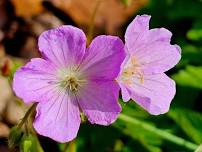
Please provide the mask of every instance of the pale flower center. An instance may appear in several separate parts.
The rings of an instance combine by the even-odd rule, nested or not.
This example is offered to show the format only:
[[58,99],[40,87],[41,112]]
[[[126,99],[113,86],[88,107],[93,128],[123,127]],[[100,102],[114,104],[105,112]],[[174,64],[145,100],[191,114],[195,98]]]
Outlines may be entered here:
[[79,73],[79,71],[72,69],[67,69],[69,70],[65,70],[65,72],[62,72],[63,77],[61,82],[61,86],[66,89],[72,92],[77,92],[81,86],[82,87],[85,83],[86,85],[86,79],[80,75],[82,74]]
[[145,83],[144,82],[144,76],[142,72],[141,73],[141,69],[136,60],[135,57],[132,56],[126,64],[124,69],[121,74],[121,78],[124,83],[128,85],[134,84],[133,83],[133,79],[135,78],[139,79],[141,84]]
[[70,90],[70,91],[74,92],[78,91],[78,88],[82,86],[85,82],[85,80],[79,79],[78,79],[75,77],[67,76],[63,82],[65,88]]

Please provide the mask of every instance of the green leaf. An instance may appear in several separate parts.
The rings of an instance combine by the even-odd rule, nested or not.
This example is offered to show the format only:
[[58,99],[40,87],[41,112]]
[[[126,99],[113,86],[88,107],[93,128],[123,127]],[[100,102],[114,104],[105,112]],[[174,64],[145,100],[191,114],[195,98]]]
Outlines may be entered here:
[[202,89],[202,66],[197,67],[193,66],[187,66],[186,69],[180,71],[176,74],[175,74],[171,77],[179,84],[183,86],[187,86],[196,88],[201,89]]
[[24,135],[22,139],[20,147],[21,151],[22,152],[43,152],[43,150],[39,142],[37,137],[34,135],[30,134],[28,135]]
[[129,102],[125,102],[121,99],[119,99],[120,103],[122,107],[122,111],[127,115],[129,115],[133,117],[136,117],[141,119],[145,119],[149,117],[151,115],[147,112],[141,107],[137,104],[136,105],[135,101],[131,100]]
[[20,142],[22,137],[23,137],[23,133],[21,129],[22,128],[20,128],[16,126],[15,126],[11,129],[8,139],[8,144],[9,148],[13,149],[14,148],[19,145]]
[[187,38],[194,41],[199,41],[199,43],[202,39],[202,21],[200,17],[199,19],[198,19],[193,23],[193,27],[189,30],[187,34]]
[[13,62],[13,66],[11,70],[11,73],[9,75],[9,79],[12,80],[13,80],[14,72],[15,74],[16,70],[22,66],[23,66],[23,62],[22,62],[18,60],[15,60],[14,58]]
[[[138,142],[139,142],[139,147],[138,145],[139,151],[157,152],[161,152],[160,146],[162,142],[161,138],[160,138],[156,135],[151,132],[144,131],[146,130],[140,127],[133,124],[123,122],[119,120],[118,121],[112,125],[114,126],[123,132],[126,136],[130,137]],[[137,113],[135,112],[133,111],[133,113]],[[142,146],[142,150],[141,148]]]
[[24,143],[23,148],[23,152],[32,152],[30,150],[32,146],[32,141],[30,140],[25,140]]
[[194,41],[201,41],[202,39],[202,21],[200,17],[199,19],[195,20],[192,27],[187,33],[187,38]]
[[190,40],[196,40],[194,41],[201,40],[202,38],[202,29],[192,29],[188,31],[187,36]]
[[[168,11],[170,18],[185,18],[192,17],[192,18],[196,17],[200,17],[202,15],[198,13],[202,8],[202,2],[199,0],[176,0],[178,1],[173,0],[172,2],[172,6],[170,3],[170,9],[172,9],[172,11]],[[159,0],[155,0],[157,1]]]
[[179,66],[180,65],[186,66],[185,65],[189,64],[196,65],[202,65],[202,47],[197,47],[193,45],[186,45],[182,47],[182,58],[180,62],[181,63],[177,65]]
[[202,115],[199,113],[195,112],[191,110],[179,108],[175,108],[177,109],[170,110],[170,112],[168,114],[169,117],[174,120],[179,127],[185,132],[187,136],[195,142],[199,144],[202,142]]

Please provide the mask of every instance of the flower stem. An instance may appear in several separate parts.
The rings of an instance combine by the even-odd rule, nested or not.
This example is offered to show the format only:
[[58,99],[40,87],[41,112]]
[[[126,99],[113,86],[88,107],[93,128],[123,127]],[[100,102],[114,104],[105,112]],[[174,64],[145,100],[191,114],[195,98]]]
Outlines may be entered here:
[[24,125],[23,124],[27,122],[30,116],[34,111],[36,107],[37,103],[34,103],[28,110],[25,115],[22,119],[21,122],[16,126],[19,128],[20,128]]
[[69,152],[76,152],[76,140],[75,139],[71,141],[69,143]]
[[63,152],[67,152],[68,147],[69,143],[65,143],[64,147]]
[[141,121],[135,118],[128,116],[124,114],[120,114],[119,117],[120,120],[136,125],[155,134],[164,139],[181,146],[186,147],[186,148],[191,150],[193,151],[197,149],[198,145],[195,144],[191,142],[187,141],[184,139],[176,136],[170,133],[163,130],[157,128],[147,123]]
[[63,152],[68,152],[66,151],[71,152],[76,152],[76,139],[73,140],[69,142],[65,143],[63,150]]
[[90,20],[90,22],[88,34],[88,42],[89,44],[91,40],[92,40],[94,28],[94,24],[98,9],[100,5],[102,0],[97,0],[96,4],[91,17]]

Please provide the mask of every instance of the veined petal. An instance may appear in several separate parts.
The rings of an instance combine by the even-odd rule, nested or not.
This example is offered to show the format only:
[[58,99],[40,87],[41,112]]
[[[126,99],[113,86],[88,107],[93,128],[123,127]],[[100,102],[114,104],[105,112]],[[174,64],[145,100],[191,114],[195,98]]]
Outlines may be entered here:
[[17,96],[21,97],[25,103],[35,102],[39,102],[43,101],[49,96],[49,92],[53,92],[58,89],[56,73],[55,65],[54,67],[50,62],[39,58],[34,58],[36,59],[33,59],[29,62],[23,67],[18,70],[17,71],[14,76],[13,83],[13,88]]
[[114,122],[117,118],[121,110],[121,108],[118,102],[119,88],[118,84],[115,83],[117,82],[111,81],[91,81],[86,87],[81,90],[80,91],[78,95],[78,101],[81,108],[84,113],[88,118],[89,121],[93,124],[108,125]]
[[113,36],[107,36],[103,35],[95,38],[90,45],[87,51],[83,61],[80,68],[85,74],[89,79],[102,79],[111,80],[115,78],[119,74],[120,70],[120,66],[124,59],[125,55],[123,42],[117,37]]
[[141,68],[143,70],[144,74],[156,74],[165,72],[172,68],[180,61],[181,57],[181,50],[179,46],[178,45],[160,44],[156,43],[158,44],[153,44],[151,48],[151,46],[147,46],[143,49],[145,50],[138,53],[134,55],[137,60],[137,63]]
[[127,48],[129,53],[135,55],[141,52],[144,52],[144,48],[147,47],[148,47],[152,48],[154,44],[170,44],[171,36],[172,38],[172,33],[168,30],[164,28],[154,28],[156,29],[146,30],[144,32],[140,33],[139,37],[136,40],[136,36],[131,35],[130,37],[127,37],[127,35],[125,35],[126,43]]
[[126,50],[130,52],[135,50],[133,49],[136,48],[136,47],[140,41],[139,39],[141,38],[143,34],[149,30],[149,23],[151,16],[147,15],[137,15],[134,20],[130,23],[126,31],[125,36],[125,40],[127,48],[129,48]]
[[76,136],[79,129],[80,123],[80,114],[79,107],[78,107],[76,99],[73,97],[69,97],[67,91],[66,93],[63,89],[61,92],[61,90],[54,94],[54,96],[47,102],[42,102],[38,103],[37,108],[37,114],[33,125],[37,132],[41,135],[49,137],[59,142],[67,142],[73,140]]
[[82,30],[72,26],[61,26],[55,29],[49,30],[45,32],[40,35],[38,44],[39,46],[39,50],[41,51],[42,55],[44,58],[49,60],[59,67],[63,67],[72,65],[79,64],[81,61],[85,52],[86,46],[86,39],[85,35]]
[[128,102],[129,101],[131,97],[130,96],[130,90],[126,87],[125,87],[124,83],[120,82],[119,83],[121,90],[122,94],[122,98],[124,102]]
[[128,53],[131,56],[136,60],[138,66],[140,66],[143,70],[145,74],[155,74],[162,73],[170,69],[176,65],[179,61],[181,57],[181,50],[179,46],[175,45],[171,45],[170,42],[172,34],[170,31],[164,28],[157,28],[149,30],[149,24],[150,16],[146,16],[145,15],[141,16],[137,16],[131,23],[128,27],[125,36],[126,49]]
[[[149,75],[145,75],[144,78],[144,82],[141,82],[141,77],[140,79],[138,76],[134,76],[131,80],[131,84],[123,82],[129,93],[131,98],[151,114],[156,115],[165,113],[169,110],[170,104],[172,100],[174,97],[176,91],[175,86],[175,82],[163,73],[164,74]],[[122,90],[122,94],[126,93],[124,92],[126,91]]]

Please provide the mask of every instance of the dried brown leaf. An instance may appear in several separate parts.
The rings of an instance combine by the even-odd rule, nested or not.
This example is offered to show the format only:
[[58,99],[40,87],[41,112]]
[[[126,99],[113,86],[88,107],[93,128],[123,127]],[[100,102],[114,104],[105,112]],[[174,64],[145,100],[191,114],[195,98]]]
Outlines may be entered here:
[[20,101],[16,101],[16,98],[13,97],[8,103],[4,114],[4,119],[10,123],[11,124],[17,124],[23,117],[24,116],[27,109],[27,108],[24,103],[23,103]]
[[[97,15],[95,21],[95,26],[103,28],[104,27],[106,32],[110,34],[115,34],[122,24],[123,25],[128,19],[128,18],[132,16],[135,12],[141,8],[146,4],[148,0],[132,0],[130,6],[127,7],[122,4],[119,0],[102,0],[100,6],[97,11]],[[55,5],[56,6],[60,8],[71,16],[74,20],[76,22],[80,25],[85,25],[89,26],[91,17],[94,9],[98,0],[52,0],[52,1]]]
[[15,10],[17,15],[20,16],[27,18],[34,16],[41,13],[43,10],[43,8],[41,4],[42,2],[42,0],[12,0],[13,4],[15,8]]

